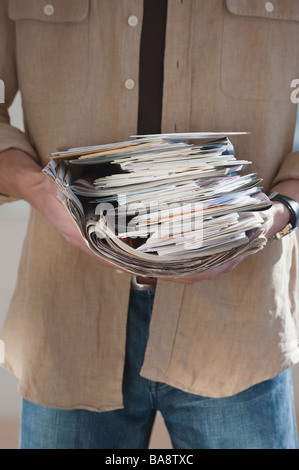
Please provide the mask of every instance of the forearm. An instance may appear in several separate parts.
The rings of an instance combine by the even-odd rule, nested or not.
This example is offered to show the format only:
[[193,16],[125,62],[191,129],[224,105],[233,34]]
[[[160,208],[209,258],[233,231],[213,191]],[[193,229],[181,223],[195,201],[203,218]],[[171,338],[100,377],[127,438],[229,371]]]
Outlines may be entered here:
[[288,179],[288,180],[280,182],[273,187],[273,191],[274,190],[295,200],[299,203],[299,180],[293,179]]
[[[290,213],[287,207],[283,204],[279,202],[274,202],[271,210],[272,224],[271,228],[267,234],[267,237],[270,238],[276,233],[283,229],[288,223],[290,219]],[[271,189],[281,194],[289,197],[299,202],[299,180],[291,179],[284,181],[277,184]]]
[[0,153],[0,194],[16,198],[25,200],[31,204],[34,207],[41,210],[41,203],[40,192],[41,186],[47,177],[42,172],[40,166],[28,155],[22,151],[15,149],[10,149]]

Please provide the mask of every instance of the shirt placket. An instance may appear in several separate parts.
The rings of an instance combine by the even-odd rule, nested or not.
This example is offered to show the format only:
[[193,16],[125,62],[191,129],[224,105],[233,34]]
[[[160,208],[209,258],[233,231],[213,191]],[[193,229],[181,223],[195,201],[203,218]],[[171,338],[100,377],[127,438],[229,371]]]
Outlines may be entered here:
[[131,135],[136,134],[137,129],[138,107],[138,91],[139,61],[139,51],[143,12],[143,2],[136,0],[125,0],[123,3],[123,25],[121,33],[121,51],[120,58],[121,58],[119,83],[121,88],[119,106],[119,118],[124,126],[124,135],[127,134],[128,139]]
[[171,0],[168,6],[167,19],[166,42],[164,64],[164,82],[163,99],[162,122],[162,132],[186,132],[190,131],[191,88],[191,54],[192,32],[192,20],[193,0]]

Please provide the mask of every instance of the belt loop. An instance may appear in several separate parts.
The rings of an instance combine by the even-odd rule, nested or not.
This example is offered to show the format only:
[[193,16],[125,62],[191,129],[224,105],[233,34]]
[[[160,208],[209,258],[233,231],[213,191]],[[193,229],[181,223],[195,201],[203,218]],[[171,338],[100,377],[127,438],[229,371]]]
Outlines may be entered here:
[[155,290],[155,287],[157,286],[150,284],[142,284],[138,283],[137,278],[134,274],[131,279],[131,289],[137,291],[146,291]]

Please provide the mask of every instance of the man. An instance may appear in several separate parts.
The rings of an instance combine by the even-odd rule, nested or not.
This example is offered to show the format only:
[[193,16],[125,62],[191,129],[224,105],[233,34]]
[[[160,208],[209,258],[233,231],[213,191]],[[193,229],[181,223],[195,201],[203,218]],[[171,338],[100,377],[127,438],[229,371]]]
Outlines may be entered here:
[[[156,285],[143,278],[132,284],[130,275],[117,271],[89,254],[74,224],[58,201],[56,186],[41,173],[50,153],[58,149],[126,140],[137,132],[230,131],[250,131],[250,135],[237,137],[233,141],[239,157],[251,159],[253,171],[263,178],[265,190],[273,189],[292,200],[273,202],[263,231],[268,239],[291,224],[294,229],[298,223],[299,179],[298,153],[291,153],[297,107],[290,100],[290,82],[299,75],[298,51],[293,48],[299,37],[299,6],[296,0],[285,2],[194,0],[151,1],[87,0],[4,0],[1,4],[1,76],[6,86],[6,105],[1,107],[0,193],[4,202],[22,197],[33,206],[19,270],[18,283],[2,335],[6,348],[6,367],[20,378],[20,392],[23,397],[21,448],[138,448],[147,446],[156,409],[160,409],[175,448],[297,448],[290,368],[299,358],[298,327],[297,237],[294,231],[280,240],[273,240],[258,254],[178,282],[159,279]],[[22,93],[26,133],[21,133],[9,125],[7,109],[19,87]],[[158,38],[158,49],[151,50],[152,37]],[[144,99],[148,93],[153,110]]]

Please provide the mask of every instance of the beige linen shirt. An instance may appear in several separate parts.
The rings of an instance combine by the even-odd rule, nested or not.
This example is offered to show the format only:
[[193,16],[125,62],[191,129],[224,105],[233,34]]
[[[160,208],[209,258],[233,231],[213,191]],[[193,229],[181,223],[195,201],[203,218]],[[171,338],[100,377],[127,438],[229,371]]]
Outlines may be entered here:
[[[5,103],[0,110],[0,150],[15,147],[23,150],[44,167],[51,152],[76,146],[91,145],[125,140],[137,131],[139,49],[143,9],[142,0],[0,0],[0,77],[5,83]],[[264,186],[267,190],[276,182],[291,178],[299,178],[299,153],[292,153],[297,106],[291,100],[291,81],[299,77],[299,0],[168,0],[162,127],[162,132],[207,131],[247,131],[252,134],[232,138],[238,157],[253,161],[250,169],[264,179]],[[122,274],[67,244],[61,236],[40,214],[32,210],[18,274],[18,281],[1,337],[5,341],[6,368],[19,377],[20,393],[27,399],[40,404],[62,408],[84,408],[98,411],[122,408],[122,386],[130,276]],[[258,382],[272,377],[298,361],[298,248],[296,235],[292,234],[281,241],[270,243],[260,252],[249,257],[232,272],[211,280],[188,285],[158,280],[146,354],[141,374],[149,379],[161,381],[192,393],[213,397],[230,396]],[[7,110],[18,88],[22,94],[26,134],[10,126]],[[9,197],[1,196],[1,202],[10,201]]]

